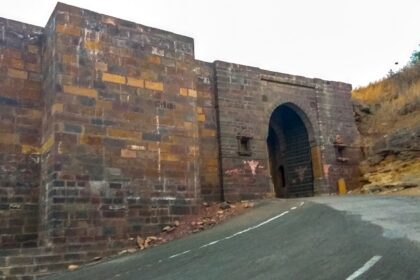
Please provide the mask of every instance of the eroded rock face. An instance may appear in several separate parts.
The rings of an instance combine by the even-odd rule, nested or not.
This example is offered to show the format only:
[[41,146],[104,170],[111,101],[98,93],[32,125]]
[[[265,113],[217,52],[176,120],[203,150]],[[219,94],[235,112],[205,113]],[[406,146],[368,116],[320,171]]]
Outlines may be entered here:
[[420,188],[420,114],[418,98],[418,87],[420,83],[420,64],[406,68],[396,75],[377,83],[353,92],[355,117],[361,136],[361,141],[365,159],[360,163],[361,179],[363,186],[360,192],[367,193],[382,193],[399,192],[403,190]]
[[406,128],[389,135],[384,135],[375,142],[371,148],[371,153],[365,161],[361,162],[360,167],[363,178],[364,184],[362,188],[362,192],[371,193],[387,191],[399,191],[403,189],[416,187],[420,186],[420,127]]

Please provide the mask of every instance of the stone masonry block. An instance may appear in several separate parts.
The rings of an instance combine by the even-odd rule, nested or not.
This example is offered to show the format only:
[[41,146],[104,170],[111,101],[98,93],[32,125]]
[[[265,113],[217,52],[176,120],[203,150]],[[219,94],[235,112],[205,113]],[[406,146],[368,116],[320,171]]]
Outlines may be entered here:
[[97,90],[89,88],[73,86],[64,86],[62,90],[66,93],[83,96],[95,98],[97,98]]
[[117,75],[118,74],[103,73],[102,76],[102,81],[114,83],[119,84],[125,84],[126,82],[126,78],[125,76]]
[[164,87],[163,88],[163,83],[159,82],[157,82],[146,80],[145,83],[145,88],[157,91],[163,91]]

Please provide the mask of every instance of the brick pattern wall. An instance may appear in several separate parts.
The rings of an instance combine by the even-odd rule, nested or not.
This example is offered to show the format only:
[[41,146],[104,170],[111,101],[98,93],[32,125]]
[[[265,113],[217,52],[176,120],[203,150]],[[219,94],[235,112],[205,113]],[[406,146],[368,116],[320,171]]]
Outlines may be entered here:
[[[360,186],[359,177],[358,164],[361,158],[361,151],[359,145],[359,134],[354,120],[353,111],[351,100],[351,85],[337,82],[332,82],[317,80],[318,85],[316,94],[318,102],[319,128],[321,132],[321,136],[319,140],[322,148],[322,156],[324,175],[327,182],[319,192],[337,192],[337,179],[344,178],[349,188],[355,188]],[[340,152],[338,147],[334,143],[338,134],[344,142],[344,147]],[[339,159],[344,159],[344,162]]]
[[196,76],[198,94],[197,99],[197,113],[200,149],[200,155],[199,159],[200,163],[200,175],[201,197],[203,200],[210,201],[219,201],[221,198],[221,193],[219,173],[219,149],[217,135],[218,135],[216,109],[216,100],[214,78],[214,69],[213,64],[199,61],[197,61],[195,70]]
[[[357,166],[359,151],[355,144],[358,134],[353,118],[350,97],[351,86],[347,84],[265,71],[255,68],[223,62],[215,62],[219,117],[222,158],[221,163],[223,182],[223,187],[226,199],[233,200],[255,198],[274,194],[269,167],[269,161],[266,141],[268,134],[268,125],[272,112],[279,106],[283,104],[290,104],[305,123],[312,151],[315,193],[336,193],[337,189],[336,184],[338,179],[343,177],[349,185],[357,185]],[[238,153],[238,137],[242,134],[248,134],[251,138],[251,155],[242,155]],[[334,143],[336,135],[340,135],[348,145],[343,151],[339,152]],[[338,160],[342,157],[349,158],[345,163]]]
[[54,60],[57,64],[53,73],[54,93],[47,109],[54,116],[47,121],[53,123],[53,146],[51,167],[48,171],[48,176],[45,211],[47,217],[45,228],[49,242],[58,243],[78,243],[127,238],[142,233],[153,233],[180,216],[193,212],[200,193],[199,156],[197,92],[193,70],[194,58],[192,39],[84,10],[59,3],[50,21],[53,35]]
[[41,40],[42,28],[37,27],[5,19],[0,17],[0,248],[27,247],[37,246],[38,220],[38,201],[40,178],[40,171],[39,148],[41,131],[40,130],[42,118],[41,78]]
[[[94,257],[115,253],[131,244],[130,237],[155,233],[176,219],[195,212],[200,201],[235,200],[260,198],[274,195],[266,142],[271,114],[279,105],[288,104],[294,108],[308,129],[316,193],[336,192],[336,180],[343,176],[349,184],[355,184],[359,150],[354,144],[358,137],[351,110],[350,85],[266,71],[256,68],[218,61],[211,63],[194,60],[194,39],[58,3],[45,28],[37,27],[0,18],[0,279],[29,279],[65,267],[69,264],[86,262]],[[249,139],[250,154],[241,152],[241,139]],[[334,142],[338,134],[346,144],[339,152]],[[338,161],[338,156],[349,160]]]
[[[223,173],[223,187],[224,195],[227,200],[235,200],[260,198],[271,192],[271,187],[269,183],[269,171],[268,156],[266,144],[266,131],[268,131],[268,121],[264,117],[264,106],[262,102],[261,82],[259,78],[259,69],[240,65],[217,61],[215,64],[220,132],[221,155],[222,155],[221,166]],[[252,154],[248,156],[238,155],[238,136],[242,136],[251,136],[251,146]]]

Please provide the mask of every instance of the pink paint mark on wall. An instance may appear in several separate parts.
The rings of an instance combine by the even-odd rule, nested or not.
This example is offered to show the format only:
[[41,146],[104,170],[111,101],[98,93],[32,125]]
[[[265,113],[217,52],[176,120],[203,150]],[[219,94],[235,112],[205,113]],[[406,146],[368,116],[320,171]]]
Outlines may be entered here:
[[328,178],[329,170],[331,165],[329,164],[325,164],[323,165],[323,169],[325,176],[325,178]]
[[307,167],[300,166],[300,167],[295,168],[295,171],[299,178],[300,182],[303,182],[305,173],[307,169]]
[[254,175],[255,177],[256,173],[256,168],[258,167],[259,163],[260,162],[253,160],[249,160],[251,161],[246,161],[242,162],[245,164],[249,164],[248,165],[251,170],[252,175]]
[[225,171],[225,174],[230,175],[238,175],[242,173],[241,169],[237,168],[233,169],[230,169]]

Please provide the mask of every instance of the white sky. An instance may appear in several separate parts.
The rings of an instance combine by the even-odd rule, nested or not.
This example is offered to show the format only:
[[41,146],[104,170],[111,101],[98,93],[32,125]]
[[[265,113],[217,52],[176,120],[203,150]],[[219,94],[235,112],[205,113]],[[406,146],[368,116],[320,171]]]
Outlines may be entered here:
[[[123,0],[112,1],[108,0],[65,0],[66,3],[113,16],[195,38],[195,53],[197,59],[208,61],[221,60],[254,66],[269,70],[293,74],[352,83],[354,87],[368,84],[385,76],[390,69],[396,70],[407,63],[412,51],[416,49],[420,42],[420,0],[286,0],[139,0],[135,1]],[[1,0],[0,16],[41,26],[45,25],[57,1],[49,0]],[[399,66],[393,65],[398,61]]]

